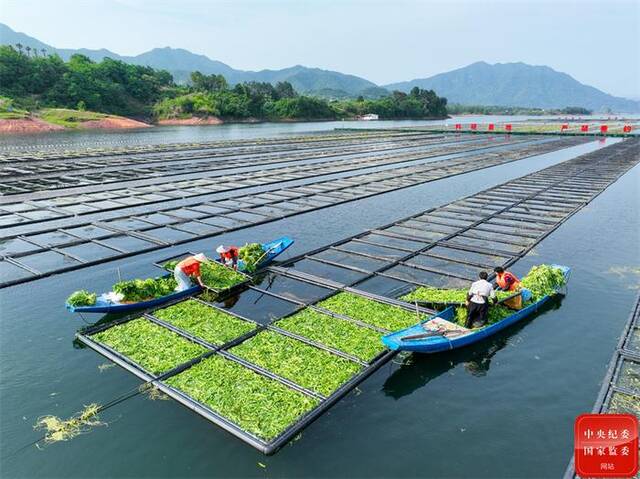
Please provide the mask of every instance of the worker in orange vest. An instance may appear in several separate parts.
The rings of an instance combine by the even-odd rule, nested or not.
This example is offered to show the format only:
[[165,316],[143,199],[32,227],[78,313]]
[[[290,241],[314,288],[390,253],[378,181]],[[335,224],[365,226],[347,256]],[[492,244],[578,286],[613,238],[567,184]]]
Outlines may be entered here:
[[[497,267],[493,269],[496,274],[496,283],[503,291],[516,292],[520,289],[520,281],[513,273],[506,271],[501,267]],[[522,298],[520,295],[503,302],[505,305],[513,309],[522,309]]]
[[220,255],[220,259],[221,263],[236,270],[237,270],[238,261],[239,257],[239,251],[238,247],[234,246],[228,246],[220,245],[215,251]]
[[201,287],[204,287],[201,277],[200,264],[207,261],[206,255],[200,253],[193,256],[188,257],[180,261],[174,268],[174,277],[178,283],[175,291],[183,291],[193,286],[192,278],[194,278]]

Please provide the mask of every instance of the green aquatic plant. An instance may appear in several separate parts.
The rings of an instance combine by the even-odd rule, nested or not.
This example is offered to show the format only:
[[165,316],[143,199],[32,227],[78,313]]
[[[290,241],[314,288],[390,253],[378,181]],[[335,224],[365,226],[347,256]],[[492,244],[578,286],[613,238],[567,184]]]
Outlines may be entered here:
[[206,351],[204,347],[190,341],[163,327],[143,318],[138,318],[115,326],[93,335],[91,339],[106,345],[138,364],[146,370],[154,374],[165,372],[200,355]]
[[377,332],[348,321],[337,318],[306,308],[299,312],[276,322],[276,326],[314,341],[344,352],[365,361],[370,361],[383,351],[384,347]]
[[[468,292],[468,289],[442,289],[430,287],[419,287],[407,295],[400,297],[402,301],[413,302],[417,301],[419,302],[443,304],[464,304],[466,300]],[[514,292],[500,291],[496,291],[496,297],[500,300],[511,296]]]
[[265,440],[271,440],[280,434],[303,415],[318,405],[319,401],[290,388],[279,382],[261,375],[237,363],[219,356],[211,356],[181,373],[166,380],[168,385],[187,394],[250,433]]
[[177,285],[176,280],[171,276],[162,277],[121,281],[113,285],[113,291],[122,295],[125,302],[137,302],[165,296],[174,292]]
[[250,332],[255,326],[248,322],[192,299],[189,299],[166,308],[155,311],[153,315],[209,343],[216,345],[221,345],[231,340]]
[[522,287],[529,289],[532,293],[532,300],[536,301],[544,296],[554,294],[557,288],[563,286],[566,282],[563,271],[559,268],[543,264],[532,267],[528,274],[522,278],[521,283]]
[[68,297],[66,302],[73,307],[90,306],[94,305],[96,303],[97,295],[94,293],[89,292],[85,290],[80,290],[74,292]]
[[251,272],[255,271],[258,262],[265,258],[265,252],[261,244],[257,243],[248,243],[239,249],[239,259],[243,260],[245,264],[245,269],[247,272]]
[[99,405],[94,403],[87,406],[81,411],[68,419],[64,420],[56,416],[50,415],[39,417],[33,428],[37,430],[44,430],[45,434],[43,439],[45,444],[69,440],[79,435],[90,431],[90,427],[106,425],[106,423],[101,421],[98,414],[101,408]]
[[306,344],[302,342],[271,331],[264,331],[230,350],[231,353],[288,379],[306,388],[327,396],[360,371],[362,366],[328,352]]
[[422,318],[418,317],[414,311],[410,311],[397,306],[390,305],[348,292],[341,292],[321,302],[317,306],[381,328],[392,331],[402,329],[413,325],[419,322]]
[[247,280],[247,277],[230,268],[215,262],[207,262],[201,264],[201,277],[204,284],[212,289],[219,290],[227,289]]
[[625,413],[634,415],[640,417],[640,396],[634,396],[619,392],[614,392],[610,402],[608,413]]
[[[515,312],[507,307],[500,305],[491,305],[488,312],[486,325],[490,325],[495,323],[509,316]],[[461,326],[465,326],[467,314],[467,308],[464,306],[460,306],[455,308],[455,317],[454,322]]]

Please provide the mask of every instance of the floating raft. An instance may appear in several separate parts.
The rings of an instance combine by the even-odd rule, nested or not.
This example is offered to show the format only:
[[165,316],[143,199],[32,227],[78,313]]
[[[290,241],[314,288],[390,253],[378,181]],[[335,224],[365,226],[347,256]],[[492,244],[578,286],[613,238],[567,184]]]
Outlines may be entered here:
[[[496,145],[489,150],[484,146],[481,152],[447,160],[431,161],[425,160],[420,164],[358,174],[350,177],[319,181],[299,186],[290,186],[264,192],[241,194],[223,199],[206,199],[221,190],[265,185],[270,179],[238,179],[222,184],[220,178],[183,180],[169,184],[138,187],[128,186],[124,189],[96,192],[89,189],[62,196],[54,190],[37,193],[35,197],[26,201],[0,198],[0,239],[3,243],[0,264],[0,288],[52,275],[225,233],[433,181],[514,161],[586,142],[585,138],[562,138],[526,142],[520,146]],[[38,199],[39,193],[52,193],[56,198]],[[449,145],[440,154],[453,151]]]
[[[640,295],[639,293],[612,357],[606,374],[603,380],[601,388],[592,411],[595,414],[635,414],[640,421]],[[573,458],[564,474],[564,479],[572,479],[576,477]]]
[[[156,380],[163,392],[266,454],[273,453],[393,356],[382,344],[381,336],[433,315],[435,311],[408,304],[388,296],[398,296],[417,286],[455,287],[468,284],[481,269],[514,263],[638,162],[638,140],[628,140],[511,181],[451,203],[363,233],[297,257],[278,267],[269,267],[260,283],[250,286],[229,303],[209,303],[206,298],[194,299],[201,318],[215,317],[207,328],[200,322],[175,322],[169,313],[157,309],[80,332],[77,338],[144,380]],[[158,337],[144,344],[180,344],[149,353],[152,358],[160,357],[160,364],[108,337],[126,326]],[[266,425],[250,411],[228,409],[221,397],[242,397],[234,385],[247,383],[254,392],[245,397],[260,411],[287,411],[288,416],[279,416],[275,424]],[[225,383],[196,386],[203,376],[229,378]],[[162,357],[162,351],[180,352],[178,359]],[[184,302],[171,307],[184,308]],[[291,407],[282,408],[283,401]]]

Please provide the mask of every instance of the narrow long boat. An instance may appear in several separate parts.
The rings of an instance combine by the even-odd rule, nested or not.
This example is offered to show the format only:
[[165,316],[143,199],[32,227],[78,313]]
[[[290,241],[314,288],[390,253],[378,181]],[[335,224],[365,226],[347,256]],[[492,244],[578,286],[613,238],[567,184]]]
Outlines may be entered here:
[[[543,297],[495,323],[478,329],[468,329],[460,326],[454,322],[455,312],[454,307],[450,307],[426,320],[411,327],[388,334],[382,337],[383,343],[392,350],[407,351],[421,353],[434,353],[451,350],[469,345],[484,339],[528,317],[537,311],[554,296],[560,293],[561,288],[557,288],[555,292]],[[569,267],[558,265],[552,265],[561,269],[565,278],[565,285],[568,280],[571,271]]]
[[[104,294],[98,297],[95,304],[88,306],[79,306],[75,307],[67,303],[65,305],[70,312],[87,313],[123,313],[157,306],[169,302],[188,297],[201,292],[202,288],[198,285],[188,288],[188,289],[144,301],[132,303],[123,303],[109,299]],[[267,243],[261,244],[265,254],[256,267],[256,272],[265,267],[286,250],[294,243],[294,240],[286,236]],[[236,289],[243,286],[250,280],[250,276],[247,276],[247,281],[235,285],[232,289]],[[241,261],[238,266],[238,270],[242,272],[244,269],[244,265]],[[231,293],[231,290],[225,290],[225,293]]]

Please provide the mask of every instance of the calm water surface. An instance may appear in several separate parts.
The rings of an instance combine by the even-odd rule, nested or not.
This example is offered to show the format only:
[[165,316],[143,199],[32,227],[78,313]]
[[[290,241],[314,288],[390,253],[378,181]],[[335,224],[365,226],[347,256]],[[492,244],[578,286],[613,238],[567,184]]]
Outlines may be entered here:
[[34,446],[14,452],[39,436],[31,427],[40,415],[51,414],[67,417],[91,402],[105,403],[140,383],[132,375],[116,367],[100,370],[107,361],[92,350],[75,348],[72,336],[83,324],[80,318],[64,311],[63,300],[71,291],[82,288],[105,290],[117,279],[117,267],[124,278],[156,274],[151,261],[187,249],[212,249],[218,242],[264,241],[286,233],[296,238],[295,255],[344,237],[447,202],[604,145],[596,142],[567,150],[431,183],[237,232],[224,236],[0,290],[0,477],[378,477],[560,477],[571,454],[573,417],[591,408],[610,357],[640,283],[640,277],[630,272],[640,266],[639,167],[633,169],[515,265],[515,273],[524,274],[533,263],[556,262],[574,267],[568,295],[534,318],[472,347],[435,356],[400,358],[384,367],[303,432],[302,437],[271,457],[265,457],[173,401],[153,401],[140,396],[107,411],[102,418],[109,424],[68,442],[55,444],[38,451]]

